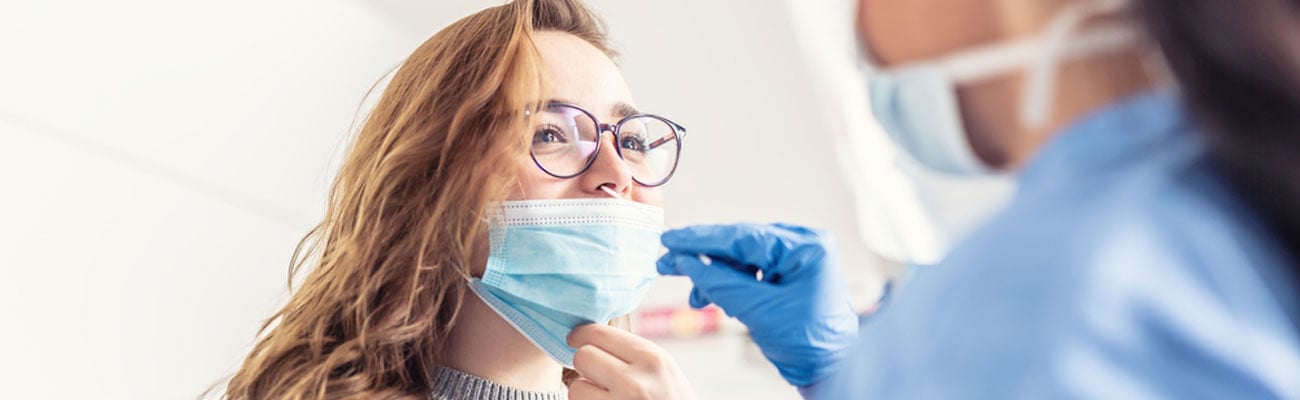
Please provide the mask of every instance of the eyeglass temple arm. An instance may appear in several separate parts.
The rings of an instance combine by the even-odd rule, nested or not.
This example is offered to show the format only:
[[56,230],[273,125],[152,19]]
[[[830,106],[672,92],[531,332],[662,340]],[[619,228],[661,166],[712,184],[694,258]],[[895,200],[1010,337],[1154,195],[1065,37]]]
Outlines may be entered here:
[[652,150],[663,145],[664,144],[679,137],[685,138],[687,132],[686,128],[674,122],[668,121],[675,130],[676,135],[666,135],[648,144],[648,149]]

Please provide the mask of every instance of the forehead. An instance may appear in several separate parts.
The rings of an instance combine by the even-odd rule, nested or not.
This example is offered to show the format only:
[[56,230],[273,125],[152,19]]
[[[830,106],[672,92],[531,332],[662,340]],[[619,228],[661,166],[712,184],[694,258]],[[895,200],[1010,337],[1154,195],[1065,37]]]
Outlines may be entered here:
[[632,97],[620,71],[613,61],[600,50],[586,41],[571,34],[549,31],[536,33],[535,41],[542,60],[546,82],[544,97],[572,102],[591,111],[599,117],[609,117],[609,110],[618,103],[632,104]]
[[1053,13],[1068,0],[860,0],[856,24],[861,41],[875,61],[887,66],[925,60],[960,50],[1015,37],[1031,35],[1040,30]]

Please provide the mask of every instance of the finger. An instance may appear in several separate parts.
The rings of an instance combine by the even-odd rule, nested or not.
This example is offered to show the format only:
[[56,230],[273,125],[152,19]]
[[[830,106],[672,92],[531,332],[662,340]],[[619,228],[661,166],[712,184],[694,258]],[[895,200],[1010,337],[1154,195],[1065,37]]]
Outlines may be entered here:
[[691,308],[697,309],[701,309],[707,306],[712,303],[698,288],[692,288],[689,298],[689,304]]
[[732,260],[740,264],[754,265],[765,270],[776,267],[781,256],[793,248],[810,240],[803,237],[803,233],[791,230],[786,226],[748,224],[706,225],[690,226],[665,232],[661,237],[661,241],[671,252],[696,253]]
[[656,271],[662,275],[680,276],[685,274],[677,269],[673,259],[679,255],[687,255],[692,256],[700,260],[704,265],[712,265],[715,260],[723,263],[733,268],[752,274],[757,273],[760,269],[752,265],[748,265],[725,256],[710,256],[698,253],[678,251],[670,251],[659,257],[656,262]]
[[731,225],[693,225],[681,228],[668,230],[661,235],[661,243],[670,249],[684,252],[718,254],[724,254],[729,248],[729,244],[735,241],[745,232],[752,230],[759,229],[760,225],[752,224],[735,224]]
[[755,273],[760,270],[752,266],[737,264],[733,261],[722,258],[713,258],[707,263],[697,256],[681,253],[669,253],[672,257],[672,264],[679,273],[688,277],[699,287],[703,284],[707,288],[712,283],[720,279],[724,281],[730,281],[734,280],[747,283],[758,282]]
[[656,261],[656,266],[662,275],[684,276],[689,275],[680,267],[678,262],[679,258],[684,259],[693,259],[695,264],[699,264],[707,266],[717,265],[719,268],[724,267],[733,269],[751,277],[755,277],[762,270],[755,266],[743,264],[722,256],[712,257],[708,257],[700,254],[681,252],[674,252],[670,251],[662,256]]
[[648,340],[629,332],[608,325],[588,324],[575,329],[567,336],[567,341],[570,346],[576,348],[589,345],[594,346],[628,364],[637,364],[648,359],[658,358],[658,346]]
[[578,378],[571,383],[568,388],[568,398],[572,400],[598,400],[613,399],[613,395],[607,390],[592,381],[582,378]]
[[715,259],[711,265],[705,265],[697,258],[691,256],[678,254],[673,260],[679,270],[690,277],[701,297],[719,305],[728,316],[736,316],[746,314],[761,299],[767,298],[765,293],[771,289],[771,285],[756,280],[755,276],[741,271],[734,267],[723,266],[727,263]]
[[[660,257],[657,263],[657,268],[660,274],[682,276],[687,274],[679,269],[675,260],[677,256],[686,256],[679,253],[672,253],[670,252]],[[712,303],[697,286],[691,290],[688,300],[690,307],[697,309],[701,309]]]
[[659,274],[669,276],[680,276],[685,274],[678,271],[673,261],[674,254],[670,252],[660,257],[656,262],[656,269]]
[[802,236],[813,237],[821,239],[827,236],[824,231],[803,226],[785,223],[775,223],[771,226],[783,229]]
[[595,345],[585,345],[578,348],[573,361],[575,372],[605,388],[626,386],[625,381],[629,380],[628,371],[628,363],[616,357]]
[[819,272],[815,269],[804,268],[800,267],[822,263],[821,259],[828,257],[835,257],[838,247],[835,235],[816,229],[800,226],[781,223],[773,225],[801,238],[800,244],[791,249],[791,254],[786,255],[782,267],[772,271],[770,275],[764,277],[765,282],[770,277],[773,282],[779,281],[783,275],[790,277]]

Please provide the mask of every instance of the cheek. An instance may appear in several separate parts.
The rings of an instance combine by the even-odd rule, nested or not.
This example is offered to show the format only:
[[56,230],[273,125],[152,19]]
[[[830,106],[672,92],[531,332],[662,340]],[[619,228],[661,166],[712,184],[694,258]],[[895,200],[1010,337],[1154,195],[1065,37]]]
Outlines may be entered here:
[[632,192],[632,200],[645,204],[659,207],[663,207],[664,201],[661,187],[650,188],[639,186],[635,186]]
[[566,198],[567,194],[573,191],[576,184],[575,179],[558,179],[547,174],[538,168],[529,157],[519,162],[515,170],[515,174],[517,183],[507,196],[507,200],[551,199]]

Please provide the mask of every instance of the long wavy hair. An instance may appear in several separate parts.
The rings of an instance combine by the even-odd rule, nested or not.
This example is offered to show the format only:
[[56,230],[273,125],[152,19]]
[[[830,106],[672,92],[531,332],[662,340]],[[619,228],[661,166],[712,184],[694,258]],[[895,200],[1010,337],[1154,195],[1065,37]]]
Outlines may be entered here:
[[429,374],[441,363],[459,311],[475,254],[486,249],[486,216],[492,204],[503,200],[514,180],[513,167],[527,150],[525,107],[539,102],[541,83],[541,62],[531,36],[536,31],[561,31],[581,37],[612,57],[601,21],[578,0],[517,0],[473,14],[452,24],[425,41],[402,64],[362,126],[332,186],[326,216],[299,243],[290,265],[290,282],[303,278],[285,306],[267,319],[252,350],[225,388],[224,399],[422,398],[432,389]]

